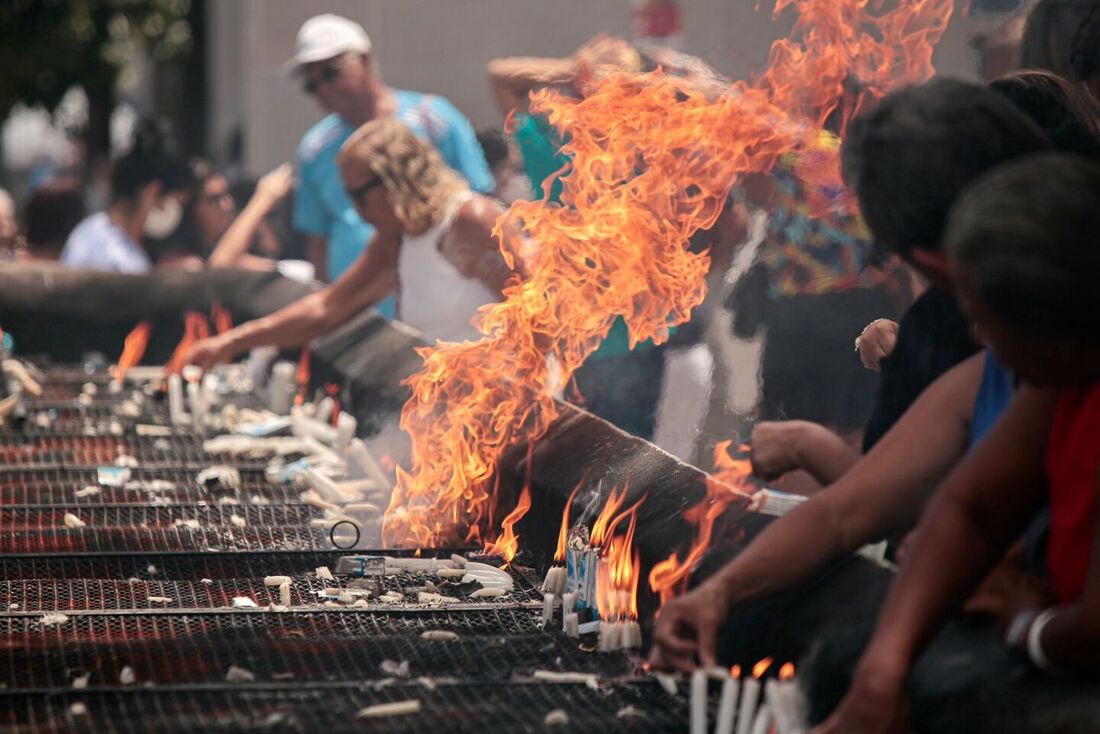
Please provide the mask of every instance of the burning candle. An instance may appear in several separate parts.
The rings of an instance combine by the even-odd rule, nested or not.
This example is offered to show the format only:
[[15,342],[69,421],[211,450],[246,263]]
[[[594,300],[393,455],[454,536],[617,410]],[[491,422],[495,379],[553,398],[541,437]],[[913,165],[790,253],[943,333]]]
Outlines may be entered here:
[[642,644],[641,628],[638,622],[634,620],[629,620],[622,623],[621,637],[620,642],[622,648],[627,649],[639,648]]
[[567,612],[574,612],[576,608],[578,594],[575,592],[567,592],[562,595],[563,603],[563,609]]
[[730,670],[730,675],[723,683],[715,730],[715,734],[733,734],[737,708],[737,704],[740,692],[740,666],[735,666]]
[[751,734],[768,734],[772,724],[773,719],[770,707],[766,703],[760,706],[751,730]]
[[690,688],[690,734],[706,734],[707,728],[707,715],[706,711],[707,701],[707,673],[701,669],[697,669],[692,673]]
[[168,376],[168,391],[170,420],[173,426],[178,426],[182,425],[184,419],[182,378],[177,374],[173,374]]
[[772,663],[771,658],[765,658],[754,665],[751,678],[747,678],[743,683],[741,698],[741,703],[736,732],[740,734],[751,734],[760,693],[760,678]]

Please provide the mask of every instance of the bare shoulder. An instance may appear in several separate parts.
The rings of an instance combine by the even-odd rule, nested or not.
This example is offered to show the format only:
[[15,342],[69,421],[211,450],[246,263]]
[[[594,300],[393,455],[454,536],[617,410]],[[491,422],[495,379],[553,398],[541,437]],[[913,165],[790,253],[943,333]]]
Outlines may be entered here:
[[468,240],[491,239],[491,234],[496,221],[503,212],[501,206],[490,198],[480,195],[475,195],[460,208],[452,226],[452,234],[462,240]]

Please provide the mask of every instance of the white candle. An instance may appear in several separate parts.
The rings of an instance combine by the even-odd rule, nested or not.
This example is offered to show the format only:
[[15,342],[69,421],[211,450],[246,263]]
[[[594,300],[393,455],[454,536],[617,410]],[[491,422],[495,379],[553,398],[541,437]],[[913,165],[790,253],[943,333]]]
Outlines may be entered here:
[[741,702],[737,725],[736,734],[750,734],[757,706],[760,690],[760,681],[753,677],[744,679],[741,697]]
[[752,727],[751,734],[767,734],[772,724],[772,717],[769,705],[765,704],[760,707]]
[[740,692],[740,679],[731,675],[723,683],[715,730],[715,734],[733,734],[737,708],[737,704]]
[[542,623],[544,626],[550,622],[553,618],[554,596],[552,593],[545,593],[543,596],[543,602]]
[[578,594],[575,592],[567,592],[562,596],[563,600],[563,609],[568,612],[572,612],[576,611],[576,607]]
[[285,415],[289,413],[294,392],[294,381],[296,374],[296,366],[288,361],[279,361],[272,369],[269,394],[269,405],[271,410],[278,415]]
[[641,648],[642,640],[641,629],[638,621],[625,621],[622,625],[620,644],[622,648],[626,649]]
[[203,431],[205,423],[205,409],[201,389],[201,385],[197,382],[187,382],[187,392],[190,410],[192,417],[192,425],[195,430],[200,432]]
[[170,420],[173,426],[178,426],[182,425],[184,418],[182,378],[177,374],[173,374],[168,376],[168,392]]
[[357,421],[353,416],[346,412],[340,412],[337,422],[337,436],[334,444],[334,448],[339,454],[343,455],[347,450],[351,441],[355,436],[357,428]]
[[707,717],[706,713],[707,699],[707,676],[704,670],[698,669],[692,673],[690,688],[690,734],[706,734],[707,728]]
[[571,612],[564,615],[563,624],[565,634],[570,637],[575,638],[579,636],[579,615],[575,612]]

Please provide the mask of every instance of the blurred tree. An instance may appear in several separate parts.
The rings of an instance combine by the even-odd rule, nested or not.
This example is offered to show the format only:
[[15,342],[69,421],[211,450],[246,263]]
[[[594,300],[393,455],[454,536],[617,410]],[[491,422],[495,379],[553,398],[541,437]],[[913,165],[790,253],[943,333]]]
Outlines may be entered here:
[[70,87],[81,86],[89,99],[89,116],[86,142],[89,168],[96,162],[105,158],[109,150],[109,118],[114,102],[114,91],[127,57],[135,48],[144,51],[155,62],[169,61],[189,54],[192,48],[191,0],[3,0],[0,4],[0,47],[5,58],[0,76],[0,120],[5,119],[15,104],[41,105],[52,112]]

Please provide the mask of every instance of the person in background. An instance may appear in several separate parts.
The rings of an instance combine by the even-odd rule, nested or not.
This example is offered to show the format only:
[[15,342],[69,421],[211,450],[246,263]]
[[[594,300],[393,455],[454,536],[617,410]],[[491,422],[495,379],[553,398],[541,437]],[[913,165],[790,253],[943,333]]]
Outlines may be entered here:
[[46,181],[38,185],[30,194],[23,207],[23,247],[18,251],[16,259],[21,261],[36,260],[59,261],[64,246],[71,232],[86,216],[83,187],[76,179],[64,177]]
[[[545,116],[531,112],[529,101],[530,93],[547,87],[578,98],[582,95],[589,81],[609,72],[643,72],[660,67],[714,98],[728,87],[715,72],[698,59],[656,46],[641,50],[622,39],[600,35],[585,43],[574,55],[564,58],[499,58],[488,64],[489,83],[502,115],[512,118],[511,132],[536,198],[561,204],[562,178],[572,165],[562,141]],[[707,402],[695,393],[709,388],[709,373],[702,380],[684,370],[668,371],[666,353],[671,344],[658,346],[648,340],[631,349],[627,324],[619,317],[597,349],[574,374],[573,388],[567,389],[565,396],[632,435],[648,439],[655,435],[662,390],[675,390],[671,403]],[[704,416],[695,416],[682,429],[695,434]],[[731,215],[728,207],[718,227],[725,231]],[[691,346],[685,340],[680,349]],[[723,261],[716,257],[711,264]]]
[[289,164],[283,164],[262,178],[244,209],[238,212],[227,178],[207,161],[197,160],[190,163],[194,183],[185,208],[181,228],[159,247],[161,251],[154,259],[159,266],[200,268],[206,265],[213,268],[237,268],[253,270],[273,270],[276,266],[275,260],[251,254],[252,245],[260,238],[275,238],[266,224],[266,217],[287,195],[293,183],[293,172]]
[[1083,84],[1095,96],[1100,96],[1100,5],[1095,0],[1042,0],[1031,10],[1026,23],[1021,48],[1021,66],[1026,69],[1045,69],[1073,82]]
[[357,313],[383,299],[400,283],[400,319],[433,340],[479,339],[481,335],[470,322],[481,306],[498,300],[510,273],[492,231],[502,208],[493,200],[471,190],[468,183],[442,162],[439,152],[394,118],[381,118],[365,124],[342,147],[338,160],[345,185],[361,216],[376,229],[370,246],[338,281],[272,314],[195,344],[188,361],[205,369],[246,350],[261,346],[297,347],[333,329]]
[[479,131],[477,136],[494,179],[493,195],[504,204],[508,205],[517,200],[531,199],[533,193],[528,180],[522,169],[522,161],[514,146],[501,130],[496,128]]
[[162,126],[154,121],[146,120],[138,123],[130,150],[112,163],[110,176],[111,202],[108,210],[88,216],[71,232],[62,252],[61,260],[64,265],[125,273],[146,273],[154,266],[142,243],[143,238],[161,239],[175,232],[182,220],[183,208],[191,182],[187,165]]
[[[959,364],[931,384],[873,448],[835,482],[765,529],[737,557],[695,589],[665,605],[655,627],[652,663],[688,671],[697,664],[714,665],[718,632],[736,607],[797,586],[829,563],[865,545],[901,535],[915,525],[934,488],[969,449],[980,441],[1012,396],[1004,390],[1004,370],[990,368],[990,358],[980,352]],[[1037,126],[999,94],[983,86],[939,78],[926,84],[897,90],[851,122],[842,152],[845,176],[876,241],[896,253],[933,283],[950,293],[952,283],[941,241],[951,203],[962,188],[1002,163],[1050,149],[1049,142]]]
[[[858,339],[858,348],[865,367],[883,372],[877,402],[864,434],[863,453],[869,451],[930,383],[981,348],[973,339],[970,324],[960,311],[955,295],[937,286],[926,289],[898,324],[885,318],[871,322]],[[1080,87],[1048,71],[1031,69],[1011,73],[990,83],[990,88],[1008,99],[1045,131],[1055,149],[1100,161],[1100,105]],[[859,459],[859,454],[839,442],[822,426],[804,421],[783,421],[758,424],[753,433],[754,467],[766,480],[796,469],[803,468],[824,485],[833,482]]]
[[[298,150],[300,186],[295,200],[294,227],[308,236],[307,251],[319,279],[334,280],[350,267],[372,238],[373,227],[362,220],[342,184],[336,158],[341,147],[358,127],[374,119],[395,117],[437,148],[444,161],[465,178],[476,192],[492,192],[493,180],[469,120],[449,101],[443,97],[389,88],[383,81],[374,58],[370,39],[360,25],[342,17],[325,13],[306,20],[297,34],[295,55],[286,66],[300,77],[304,89],[328,115],[304,135]],[[395,314],[395,301],[388,297],[379,303],[378,309],[389,318]]]
[[1100,513],[1100,301],[1095,284],[1100,277],[1100,251],[1094,239],[1100,228],[1100,165],[1059,153],[1013,162],[981,179],[963,194],[954,210],[944,239],[963,304],[1000,359],[1025,381],[1015,400],[985,440],[943,483],[917,530],[913,546],[879,616],[879,624],[855,671],[847,696],[815,734],[864,734],[900,730],[905,727],[905,683],[912,665],[962,599],[985,576],[1047,500],[1053,516],[1047,558],[1056,599],[1044,607],[1025,603],[1006,626],[1006,641],[1043,673],[1055,677],[1100,673],[1100,556],[1096,544]]
[[8,259],[13,256],[18,228],[16,223],[14,202],[10,194],[5,189],[0,189],[0,259]]

